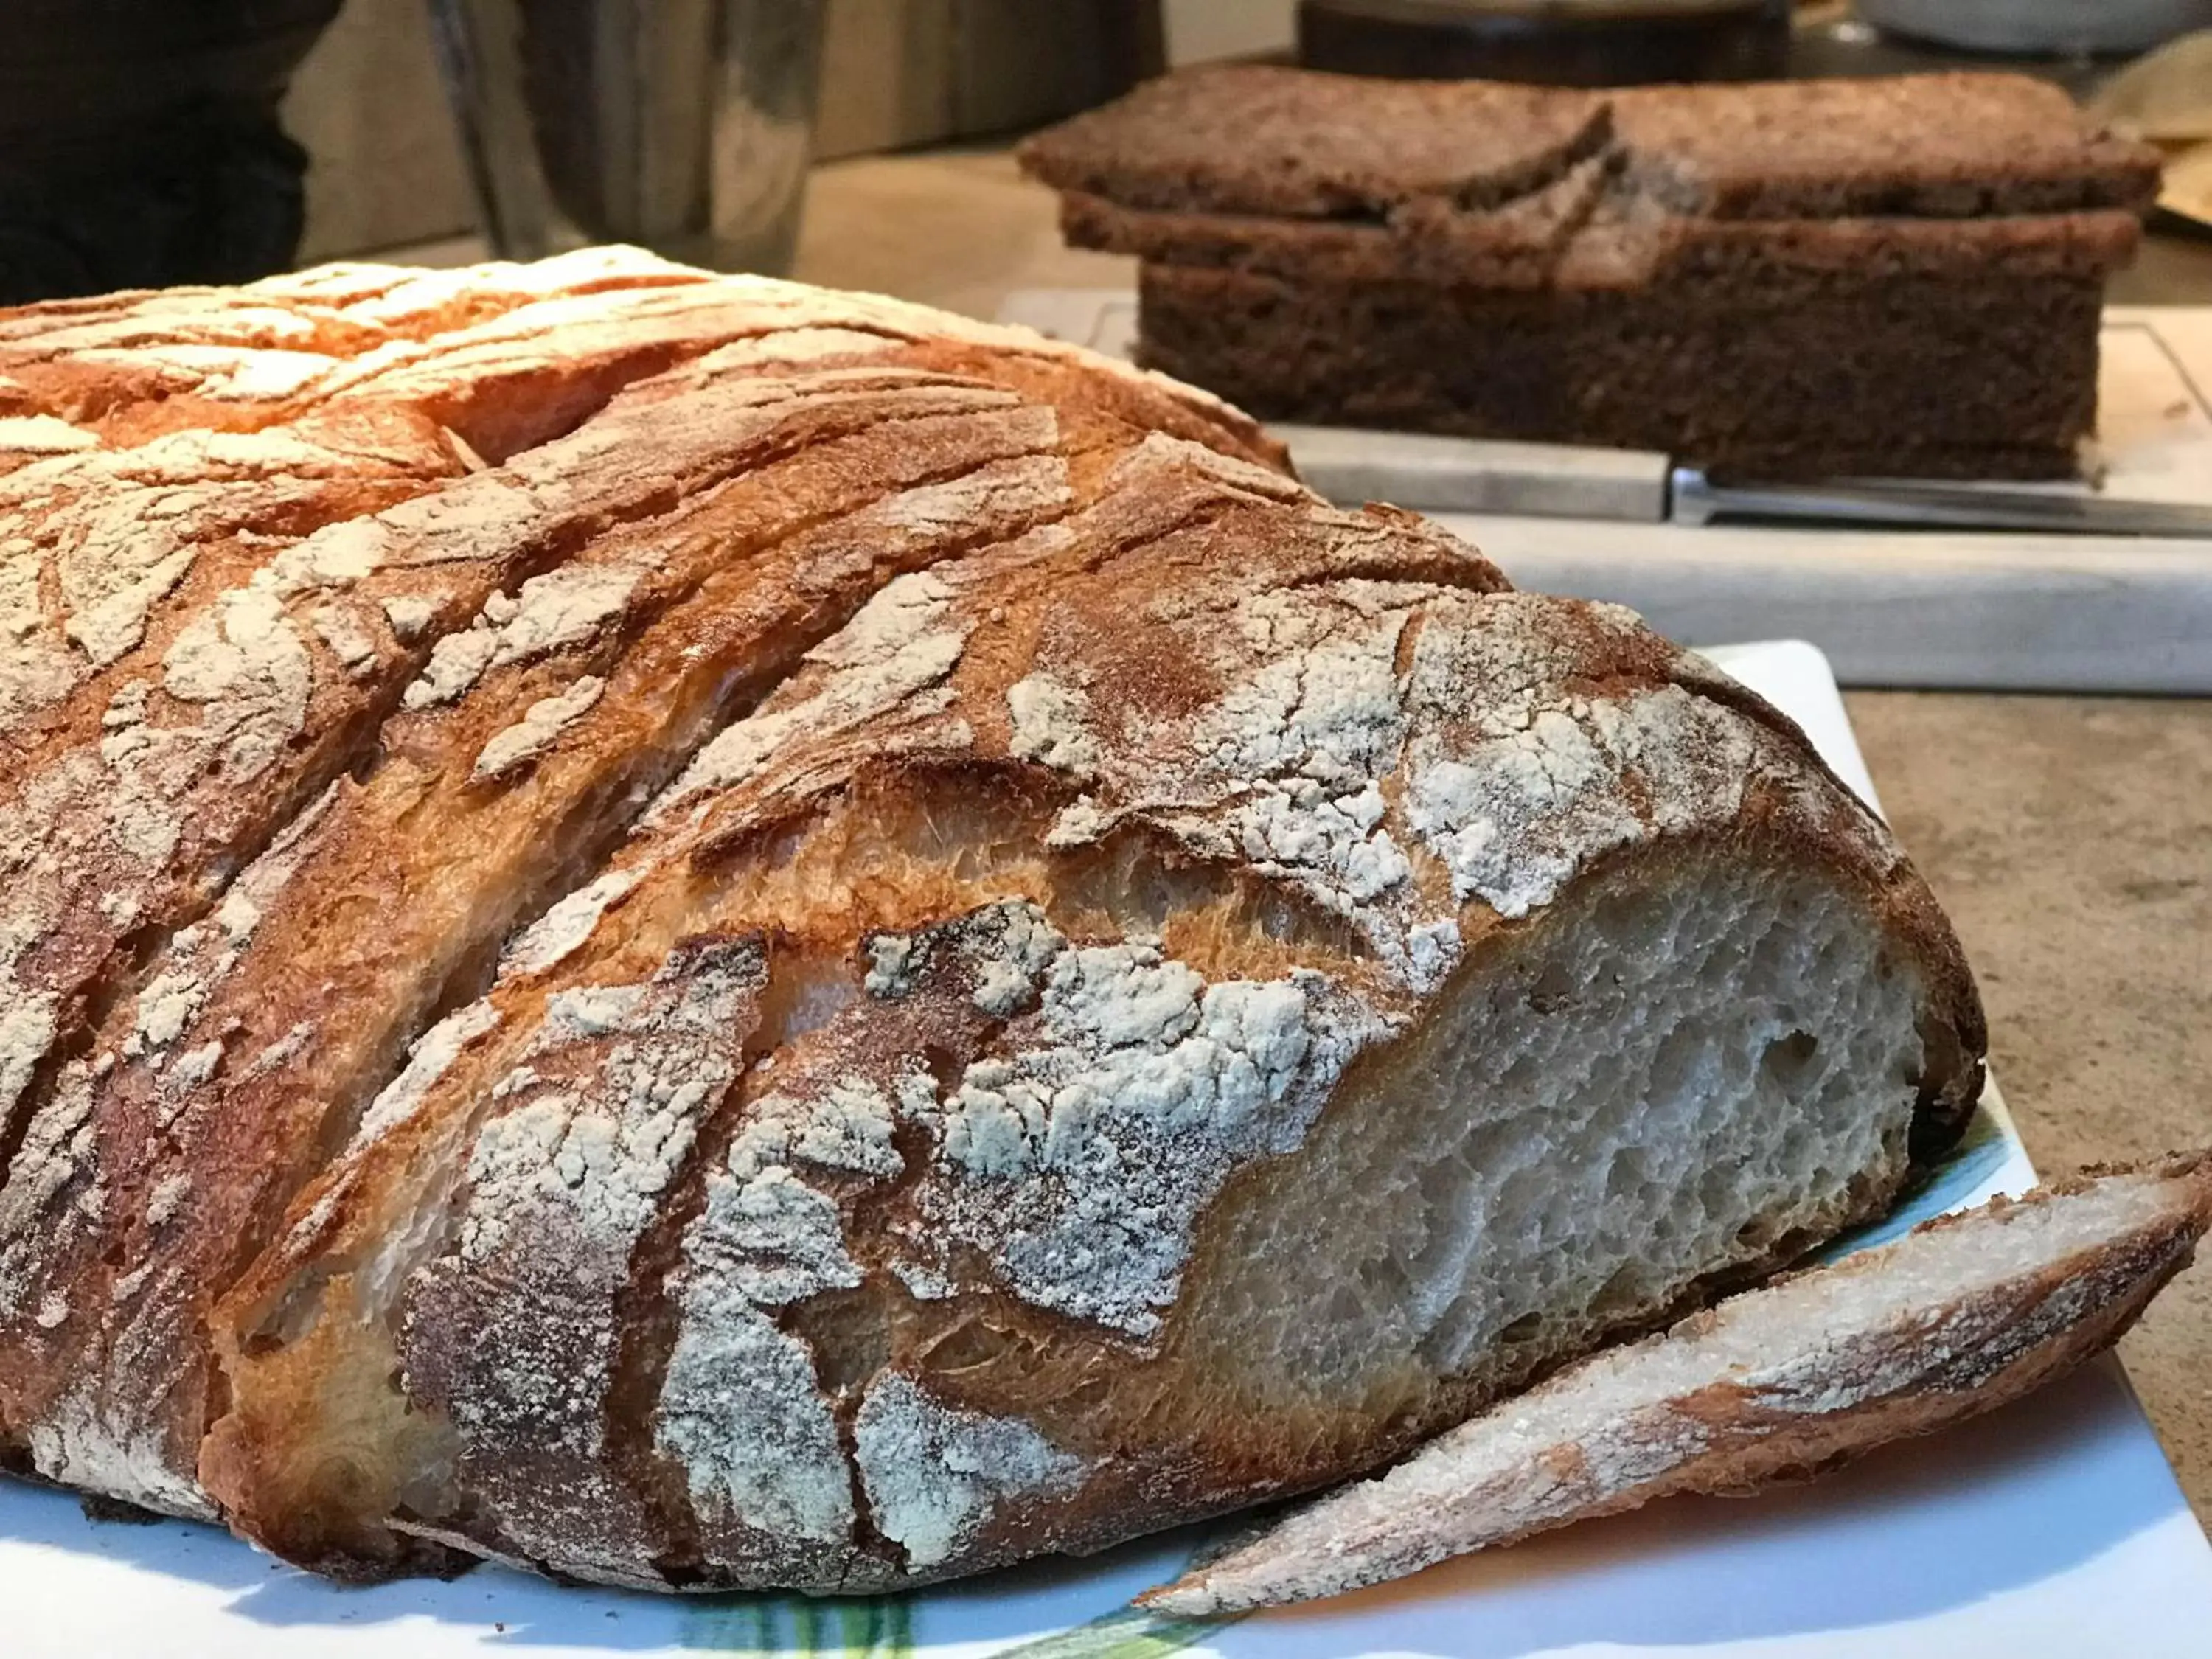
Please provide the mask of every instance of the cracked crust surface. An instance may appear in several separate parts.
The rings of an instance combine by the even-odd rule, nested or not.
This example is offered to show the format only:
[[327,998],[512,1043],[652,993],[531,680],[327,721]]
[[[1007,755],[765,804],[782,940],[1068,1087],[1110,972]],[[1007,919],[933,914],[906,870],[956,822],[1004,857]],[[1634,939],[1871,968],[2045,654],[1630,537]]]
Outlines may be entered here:
[[[1981,1017],[1949,930],[1892,842],[1780,715],[1615,608],[1516,593],[1482,557],[1409,514],[1322,504],[1245,419],[1198,393],[1029,337],[896,305],[609,256],[515,271],[308,273],[256,292],[127,297],[0,319],[0,352],[40,466],[122,453],[137,467],[22,492],[25,514],[143,503],[144,450],[238,432],[284,444],[337,411],[401,425],[423,447],[387,464],[264,456],[208,478],[181,449],[182,527],[88,588],[59,576],[82,540],[34,546],[31,646],[73,653],[0,773],[16,870],[1,927],[0,1444],[46,1476],[151,1507],[223,1519],[288,1557],[345,1575],[441,1565],[455,1549],[647,1588],[887,1586],[1075,1547],[1357,1470],[1510,1378],[1478,1366],[1426,1374],[1393,1416],[1354,1400],[1240,1423],[1189,1311],[1232,1264],[1221,1218],[1390,1079],[1429,1030],[1590,892],[1692,884],[1704,870],[1803,870],[1905,973],[1917,1072],[1896,1103],[1925,1147],[1945,1142],[1978,1091]],[[1906,1167],[1894,1146],[1790,1223],[1828,1231],[1885,1203]],[[137,640],[74,624],[137,581]],[[1767,1266],[1765,1237],[1698,1261],[1690,1278]]]

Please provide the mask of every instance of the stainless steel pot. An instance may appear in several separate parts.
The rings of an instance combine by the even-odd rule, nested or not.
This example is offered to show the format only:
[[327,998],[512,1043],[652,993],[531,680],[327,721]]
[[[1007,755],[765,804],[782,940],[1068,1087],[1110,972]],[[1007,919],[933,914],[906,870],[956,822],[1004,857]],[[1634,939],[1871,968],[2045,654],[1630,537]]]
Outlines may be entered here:
[[1856,0],[1859,16],[1876,27],[1930,41],[1974,50],[2026,53],[2127,53],[2144,51],[2192,29],[2212,27],[2212,0]]
[[804,192],[822,38],[822,0],[431,0],[431,19],[488,240],[502,258],[532,258],[592,242],[634,242],[680,260],[727,270],[782,272],[792,257]]

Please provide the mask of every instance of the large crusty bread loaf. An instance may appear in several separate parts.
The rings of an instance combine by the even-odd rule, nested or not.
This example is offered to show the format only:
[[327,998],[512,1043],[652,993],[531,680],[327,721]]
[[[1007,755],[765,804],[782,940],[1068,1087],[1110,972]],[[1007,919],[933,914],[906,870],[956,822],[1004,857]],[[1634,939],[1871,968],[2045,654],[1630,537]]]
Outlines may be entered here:
[[1925,1434],[2011,1401],[2111,1346],[2191,1255],[2212,1221],[2212,1158],[2200,1152],[2140,1169],[2100,1172],[1924,1224],[1898,1242],[1747,1292],[1655,1338],[1597,1355],[1442,1437],[1381,1479],[1340,1488],[1142,1601],[1171,1615],[1200,1616],[1322,1597],[1409,1574],[1445,1559],[1686,1492],[1744,1495],[1775,1482],[1803,1480],[1899,1437]]
[[1618,609],[1515,592],[1480,556],[1407,514],[1335,511],[1297,484],[1250,422],[1203,396],[1037,339],[894,304],[600,254],[517,271],[313,273],[250,291],[131,297],[0,317],[0,1447],[18,1468],[135,1504],[228,1521],[282,1554],[344,1575],[447,1565],[456,1550],[653,1588],[885,1586],[1073,1548],[1356,1474],[1610,1336],[1649,1326],[1882,1209],[1978,1095],[1983,1024],[1948,927],[1886,833],[1773,709]]

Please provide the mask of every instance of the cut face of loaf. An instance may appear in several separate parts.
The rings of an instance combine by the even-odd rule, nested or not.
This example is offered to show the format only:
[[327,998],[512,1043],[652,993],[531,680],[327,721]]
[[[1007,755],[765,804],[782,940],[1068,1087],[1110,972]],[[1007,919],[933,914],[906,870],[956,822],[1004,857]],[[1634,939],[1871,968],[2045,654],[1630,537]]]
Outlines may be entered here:
[[[11,1455],[56,1480],[232,1524],[295,1560],[356,1575],[489,1554],[585,1577],[660,1588],[889,1586],[1115,1538],[1362,1471],[1531,1376],[1885,1208],[1917,1156],[1947,1144],[1978,1091],[1981,1018],[1948,927],[1884,832],[1771,709],[1615,609],[1512,592],[1486,562],[1409,514],[1332,510],[1281,473],[1249,423],[1196,396],[1037,341],[873,301],[717,280],[726,331],[525,449],[287,545],[262,637],[300,647],[313,694],[276,759],[206,775],[130,941],[78,948],[66,998],[40,949],[18,957],[9,1018],[43,1008],[0,1196],[0,1430]],[[112,767],[99,703],[46,741],[67,765]],[[392,615],[450,547],[483,586]],[[54,914],[97,943],[101,903],[58,876]],[[132,661],[198,623],[183,586]],[[317,631],[325,610],[363,625],[365,656]]]

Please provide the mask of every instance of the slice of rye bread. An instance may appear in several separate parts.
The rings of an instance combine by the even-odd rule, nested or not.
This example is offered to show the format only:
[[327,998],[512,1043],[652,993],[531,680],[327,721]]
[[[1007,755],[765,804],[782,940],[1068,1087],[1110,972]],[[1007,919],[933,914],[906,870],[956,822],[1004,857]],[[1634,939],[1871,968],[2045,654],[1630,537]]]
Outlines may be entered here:
[[1547,288],[1565,293],[1634,289],[1658,282],[1710,283],[1719,289],[1913,274],[1970,280],[1988,276],[2062,275],[2096,282],[2129,261],[2140,240],[2141,222],[2133,212],[2109,210],[1974,220],[1881,218],[1748,221],[1677,216],[1654,209],[1620,176],[1596,160],[1581,164],[1553,185],[1497,209],[1474,214],[1431,198],[1399,204],[1380,222],[1334,221],[1307,223],[1276,217],[1135,210],[1084,192],[1062,193],[1060,225],[1070,245],[1139,256],[1152,264],[1241,269],[1297,282],[1425,283],[1437,289],[1439,304],[1454,292]]
[[1441,1560],[1682,1492],[1743,1494],[1774,1482],[1803,1480],[1892,1440],[1934,1431],[2016,1399],[2112,1345],[2191,1255],[2212,1221],[2212,1157],[2201,1153],[2137,1169],[2088,1176],[1924,1224],[1897,1243],[1748,1291],[1643,1343],[1601,1353],[1443,1436],[1382,1477],[1328,1494],[1211,1564],[1138,1599],[1159,1612],[1194,1618],[1323,1597],[1409,1575]]
[[1379,216],[1396,204],[1419,197],[1443,197],[1474,210],[1495,206],[1546,186],[1607,143],[1605,100],[1594,94],[1490,82],[1392,82],[1322,75],[1267,66],[1204,67],[1150,82],[1122,99],[1026,139],[1018,151],[1023,167],[1048,184],[1133,207],[1187,212],[1279,216],[1301,221]]
[[1978,74],[1640,88],[1598,94],[1480,82],[1397,82],[1250,65],[1175,74],[1027,141],[1018,153],[1025,169],[1047,184],[1139,210],[1314,218],[1360,212],[1374,217],[1413,198],[1440,198],[1468,210],[1486,210],[1553,183],[1575,162],[1601,152],[1613,158],[1636,189],[1680,216],[1771,219],[1857,216],[2013,216],[2105,208],[2142,213],[2155,195],[2159,157],[2150,148],[2093,134],[2062,90],[2025,76]]
[[2032,76],[1982,71],[1925,75],[1628,88],[1607,93],[1618,150],[1630,175],[1677,211],[1720,218],[1764,219],[1917,216],[1947,218],[2030,216],[2101,208],[2146,212],[2156,194],[2160,160],[2154,149],[2098,132],[2061,88]]
[[1971,283],[1917,275],[1863,280],[1809,273],[1741,289],[1672,283],[1631,292],[1432,291],[1409,285],[1299,283],[1251,272],[1147,263],[1142,269],[1139,356],[1150,368],[1205,381],[1262,417],[1304,422],[1437,430],[1482,438],[1555,439],[1650,450],[1749,477],[1888,473],[2032,477],[2069,476],[2094,420],[2100,291],[2069,276],[1987,278]]
[[[1632,94],[1645,141],[1621,138],[1512,200],[1475,207],[1444,193],[1410,193],[1361,218],[1329,222],[1159,204],[1082,188],[1064,188],[1061,225],[1069,242],[1165,263],[1235,266],[1308,282],[1415,281],[1458,288],[1628,289],[1662,280],[1770,281],[1791,274],[1981,276],[2072,273],[2094,280],[2127,262],[2156,179],[2156,154],[2118,141],[2086,138],[2062,93],[2011,76],[1978,76],[1660,90]],[[1930,124],[1947,98],[1987,116],[1986,137],[1962,138],[1953,126],[1903,170],[1886,165],[1900,142],[1893,126],[1869,131],[1866,119]]]

